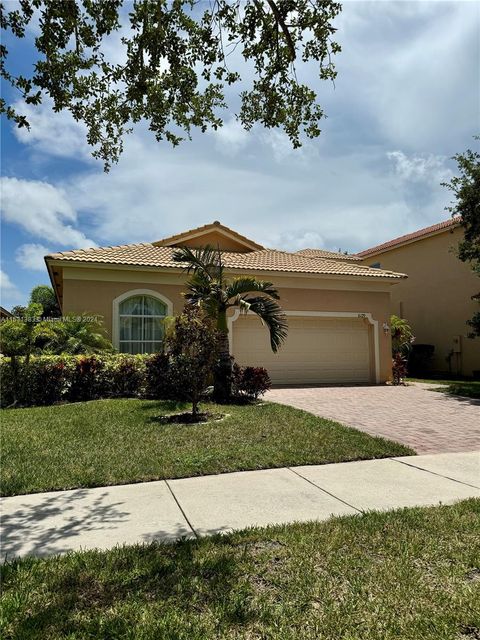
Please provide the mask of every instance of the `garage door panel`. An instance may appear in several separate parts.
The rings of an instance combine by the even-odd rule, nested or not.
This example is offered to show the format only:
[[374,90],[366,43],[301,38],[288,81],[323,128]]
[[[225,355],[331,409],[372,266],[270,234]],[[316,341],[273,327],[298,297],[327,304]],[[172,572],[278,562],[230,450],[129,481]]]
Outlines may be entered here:
[[269,334],[258,318],[241,316],[233,325],[233,352],[238,364],[266,367],[274,383],[282,384],[295,384],[349,382],[370,382],[369,341],[368,325],[361,319],[353,318],[289,317],[289,331],[287,340],[278,353],[274,355],[270,348]]

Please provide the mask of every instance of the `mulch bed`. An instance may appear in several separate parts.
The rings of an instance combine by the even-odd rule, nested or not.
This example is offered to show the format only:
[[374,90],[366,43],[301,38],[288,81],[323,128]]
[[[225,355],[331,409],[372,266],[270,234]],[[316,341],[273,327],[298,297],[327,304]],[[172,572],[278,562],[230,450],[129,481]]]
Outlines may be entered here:
[[191,424],[222,420],[226,414],[206,412],[201,412],[194,416],[191,412],[183,412],[185,413],[169,414],[170,415],[156,416],[154,419],[162,424]]

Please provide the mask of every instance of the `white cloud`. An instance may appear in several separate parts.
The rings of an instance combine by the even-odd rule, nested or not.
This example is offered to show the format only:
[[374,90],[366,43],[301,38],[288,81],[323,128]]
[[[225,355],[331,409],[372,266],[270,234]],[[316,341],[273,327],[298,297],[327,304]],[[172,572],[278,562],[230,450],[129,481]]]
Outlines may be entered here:
[[45,265],[44,256],[51,252],[48,248],[41,244],[33,244],[24,244],[17,248],[15,255],[15,260],[22,268],[37,271],[45,271]]
[[[275,246],[279,246],[286,250],[294,252],[306,248],[321,248],[326,246],[326,242],[322,235],[315,231],[309,230],[303,230],[299,229],[298,231],[292,231],[291,233],[281,234],[277,235],[276,239]],[[265,239],[265,246],[270,247],[272,243],[272,237]]]
[[444,181],[448,181],[452,176],[452,171],[445,165],[447,157],[430,154],[409,156],[401,151],[387,152],[387,156],[393,163],[395,171],[400,178],[407,181],[428,182],[439,184]]
[[[246,133],[228,111],[224,127],[211,135],[195,134],[193,140],[173,149],[165,143],[157,143],[148,128],[141,125],[125,142],[125,153],[109,174],[104,174],[101,162],[88,162],[81,171],[66,163],[59,179],[54,172],[50,183],[21,180],[13,191],[8,217],[54,249],[61,243],[84,247],[91,244],[82,225],[87,215],[94,235],[104,244],[154,240],[217,219],[266,245],[295,250],[307,245],[356,251],[447,217],[443,209],[451,197],[438,183],[450,177],[448,157],[470,145],[476,118],[478,80],[476,76],[475,43],[478,10],[461,3],[345,2],[336,35],[344,50],[336,59],[339,73],[334,91],[331,83],[320,83],[313,68],[299,70],[299,76],[317,89],[328,119],[321,122],[322,136],[295,151],[283,132],[256,127]],[[50,113],[45,104],[36,115],[31,134],[17,132],[21,141],[42,154],[48,176],[49,155],[89,159],[81,129],[68,116]],[[110,38],[111,56],[124,55],[117,45],[118,33]],[[59,164],[51,163],[53,173]]]
[[62,190],[46,182],[5,177],[0,178],[2,216],[5,221],[19,226],[32,235],[62,246],[81,247],[91,246],[95,244],[82,232],[76,228],[77,222],[77,216]]
[[13,283],[8,275],[4,270],[0,270],[0,300],[2,305],[7,309],[17,303],[22,299],[22,295],[17,286]]
[[0,286],[1,290],[6,292],[9,293],[13,292],[17,290],[16,286],[13,283],[7,273],[2,270],[0,270]]
[[361,152],[337,154],[319,153],[312,162],[285,162],[277,164],[265,160],[267,152],[263,146],[239,157],[236,162],[225,162],[213,148],[200,148],[197,143],[160,153],[158,145],[147,135],[129,139],[122,161],[106,175],[99,172],[89,172],[63,184],[68,198],[78,211],[94,214],[96,235],[102,244],[106,244],[155,240],[217,219],[266,246],[290,249],[312,246],[355,251],[441,218],[444,204],[440,205],[442,188],[436,186],[436,196],[420,206],[416,200],[407,201],[408,189],[394,172],[385,170],[385,152],[381,149],[366,149]]
[[212,134],[216,140],[216,145],[218,149],[227,155],[234,155],[246,146],[252,133],[247,132],[241,124],[233,117],[224,122],[223,126],[216,130],[212,130]]
[[14,108],[20,113],[26,116],[31,129],[14,127],[13,131],[16,137],[21,143],[25,144],[42,153],[55,156],[80,159],[86,161],[94,161],[91,155],[92,149],[86,142],[86,126],[76,121],[68,111],[53,112],[51,100],[47,98],[39,106],[28,105],[21,101],[14,104]]
[[266,129],[261,132],[260,137],[261,141],[265,144],[267,148],[277,163],[304,163],[313,161],[318,154],[318,148],[308,139],[302,140],[302,146],[298,148],[294,149],[288,136],[282,131],[275,129]]
[[364,133],[384,138],[389,146],[421,152],[427,150],[450,154],[451,148],[463,138],[474,134],[478,122],[479,96],[478,63],[479,53],[479,3],[462,2],[348,2],[343,5],[343,10],[337,21],[336,37],[344,49],[337,57],[338,74],[335,95],[326,94],[324,101],[327,114],[335,118],[339,106],[348,108],[353,112],[357,129],[347,128],[355,140]]

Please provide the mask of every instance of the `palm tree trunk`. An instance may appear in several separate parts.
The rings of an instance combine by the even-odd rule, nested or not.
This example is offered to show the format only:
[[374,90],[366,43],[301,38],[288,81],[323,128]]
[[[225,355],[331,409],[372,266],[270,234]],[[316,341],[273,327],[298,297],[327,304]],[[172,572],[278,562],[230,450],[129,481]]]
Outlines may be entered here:
[[228,327],[226,315],[226,310],[219,312],[217,320],[218,340],[218,360],[214,375],[214,401],[221,403],[227,403],[231,397],[231,389],[232,367],[230,352],[228,333]]

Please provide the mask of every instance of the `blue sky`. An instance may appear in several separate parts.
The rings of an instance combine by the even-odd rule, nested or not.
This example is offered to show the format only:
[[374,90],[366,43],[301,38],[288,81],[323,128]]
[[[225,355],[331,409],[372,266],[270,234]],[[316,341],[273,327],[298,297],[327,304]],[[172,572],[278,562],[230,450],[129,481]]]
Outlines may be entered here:
[[[50,251],[143,241],[152,241],[217,219],[265,245],[290,250],[311,247],[356,251],[446,218],[449,194],[439,183],[449,180],[455,167],[449,157],[474,145],[473,135],[479,132],[480,4],[473,2],[377,2],[346,2],[337,24],[342,53],[336,57],[338,76],[335,85],[317,81],[312,68],[299,69],[300,74],[318,87],[319,100],[329,118],[321,123],[322,135],[294,152],[282,134],[257,127],[247,134],[234,121],[235,99],[225,115],[225,126],[220,131],[194,135],[194,140],[174,149],[158,142],[141,126],[128,138],[121,162],[105,175],[102,164],[92,158],[81,127],[65,114],[53,114],[48,104],[28,109],[31,131],[14,129],[10,123],[2,122],[2,244],[1,265],[2,305],[8,307],[25,302],[33,285],[48,282],[42,256]],[[31,42],[27,40],[11,48],[18,68],[28,69],[32,62]],[[109,43],[113,55],[122,55],[117,39]]]

